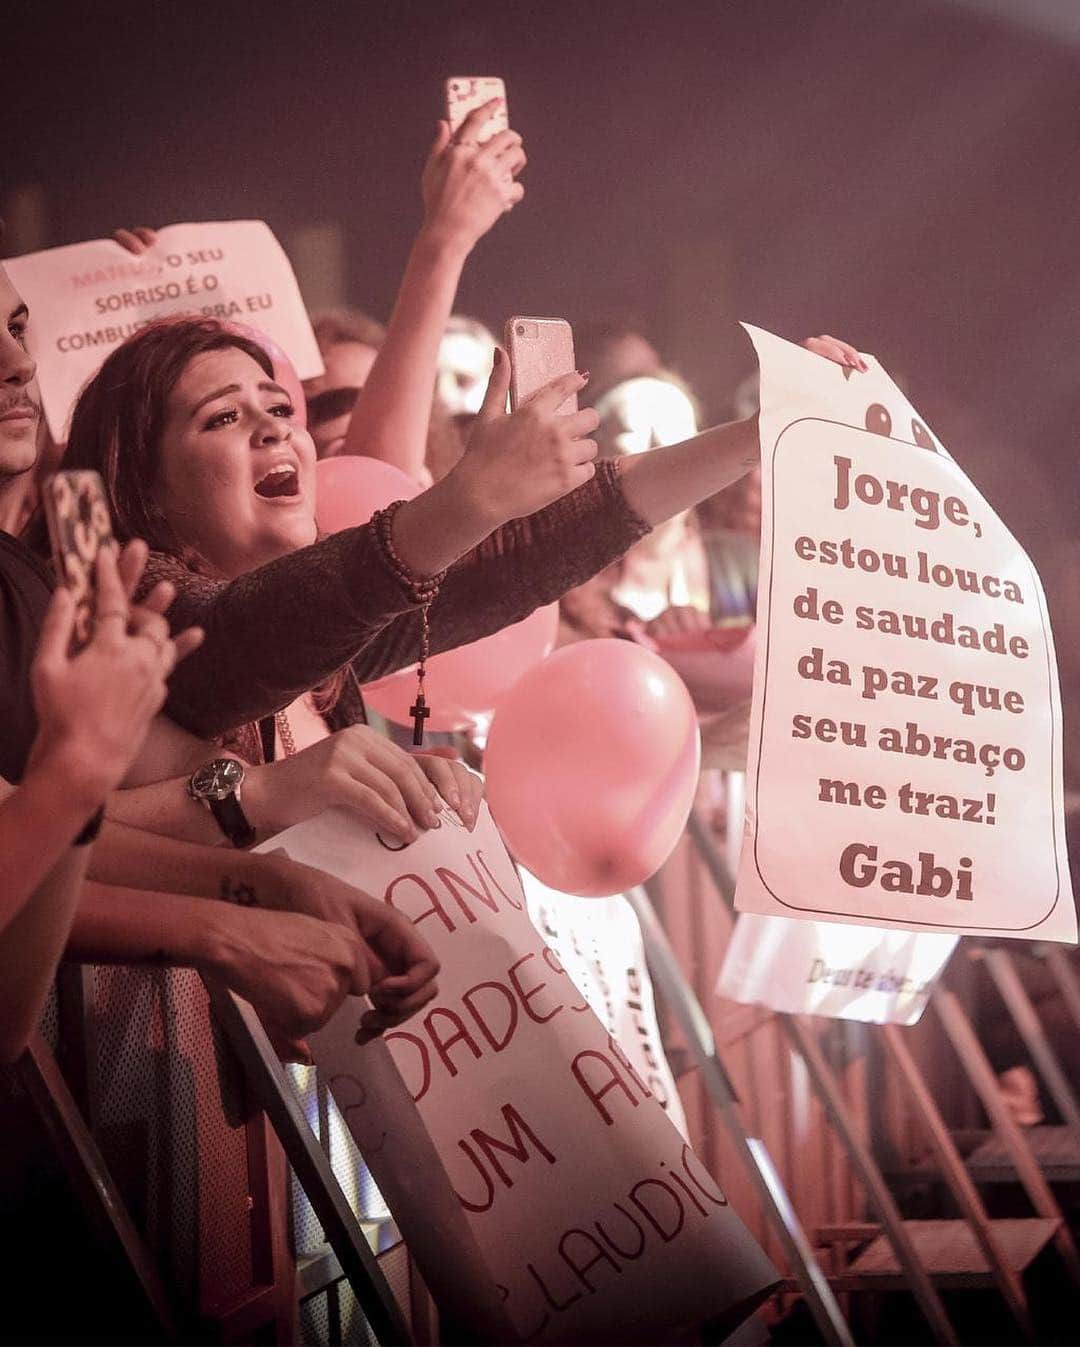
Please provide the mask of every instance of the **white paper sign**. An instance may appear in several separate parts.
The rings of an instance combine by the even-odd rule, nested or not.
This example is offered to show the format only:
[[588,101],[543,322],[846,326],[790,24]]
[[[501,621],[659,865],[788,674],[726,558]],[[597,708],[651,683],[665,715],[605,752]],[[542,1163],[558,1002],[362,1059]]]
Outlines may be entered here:
[[760,1005],[779,1012],[811,1014],[863,1022],[913,1024],[919,1020],[935,984],[960,939],[950,934],[872,928],[744,913],[737,917],[716,988],[720,995],[742,1003]]
[[[438,1249],[451,1261],[476,1248],[487,1270],[461,1292],[470,1326],[490,1324],[493,1286],[520,1340],[564,1343],[657,1341],[685,1326],[718,1318],[734,1324],[765,1296],[777,1275],[717,1186],[566,974],[531,922],[513,866],[485,808],[473,834],[444,809],[440,826],[403,850],[390,851],[353,815],[337,809],[290,829],[269,844],[382,896],[429,938],[442,962],[437,1000],[379,1043],[359,1050],[352,1039],[363,1006],[354,999],[311,1042],[312,1052],[381,1190],[386,1194],[427,1278],[446,1281]],[[398,1100],[380,1071],[378,1054],[388,1048],[398,1073]],[[431,1143],[400,1144],[399,1137],[417,1131],[417,1118]],[[461,1229],[471,1237],[456,1254]]]
[[6,260],[4,266],[30,311],[29,350],[38,363],[39,379],[50,432],[58,444],[66,441],[68,420],[79,392],[115,346],[157,317],[180,315],[215,317],[249,325],[277,342],[290,357],[301,380],[323,372],[322,362],[289,260],[267,225],[259,220],[174,225],[158,231],[156,246],[137,257],[113,240],[99,240],[47,250]]
[[613,1036],[682,1136],[689,1137],[686,1118],[662,1043],[640,926],[632,907],[621,894],[606,898],[583,898],[554,891],[519,865],[519,873],[529,914],[535,926],[607,1031]]
[[1053,645],[1042,585],[1019,544],[875,360],[868,373],[848,370],[757,329],[748,328],[760,360],[763,527],[757,656],[747,784],[747,835],[741,858],[735,905],[746,911],[909,928],[1075,941],[1076,923],[1064,837],[1060,701]]

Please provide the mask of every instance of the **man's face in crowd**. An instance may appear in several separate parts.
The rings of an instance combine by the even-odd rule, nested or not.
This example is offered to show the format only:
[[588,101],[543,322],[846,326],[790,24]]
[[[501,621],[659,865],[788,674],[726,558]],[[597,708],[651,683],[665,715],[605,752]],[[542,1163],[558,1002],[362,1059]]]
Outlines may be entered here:
[[37,439],[41,413],[38,389],[35,379],[36,367],[26,348],[27,309],[12,285],[4,269],[0,266],[0,308],[4,321],[3,330],[0,334],[0,481],[26,472],[33,468],[37,455]]

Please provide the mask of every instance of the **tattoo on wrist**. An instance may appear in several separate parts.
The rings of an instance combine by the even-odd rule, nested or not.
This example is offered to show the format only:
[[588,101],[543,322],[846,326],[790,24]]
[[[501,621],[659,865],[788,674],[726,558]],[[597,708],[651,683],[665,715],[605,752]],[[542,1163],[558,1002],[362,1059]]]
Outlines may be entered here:
[[224,901],[247,907],[259,905],[256,890],[252,884],[237,880],[227,875],[222,877],[219,892],[220,898]]

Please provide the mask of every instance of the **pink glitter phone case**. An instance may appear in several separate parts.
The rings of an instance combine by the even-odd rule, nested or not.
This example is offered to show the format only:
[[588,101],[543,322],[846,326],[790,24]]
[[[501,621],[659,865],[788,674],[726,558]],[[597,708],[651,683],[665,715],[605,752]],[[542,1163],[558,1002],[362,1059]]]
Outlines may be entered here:
[[[560,375],[572,372],[576,368],[571,325],[564,319],[523,316],[514,316],[507,321],[504,336],[511,363],[510,395],[512,408],[516,410],[541,388]],[[577,410],[577,398],[575,394],[567,398],[560,410],[568,414]]]

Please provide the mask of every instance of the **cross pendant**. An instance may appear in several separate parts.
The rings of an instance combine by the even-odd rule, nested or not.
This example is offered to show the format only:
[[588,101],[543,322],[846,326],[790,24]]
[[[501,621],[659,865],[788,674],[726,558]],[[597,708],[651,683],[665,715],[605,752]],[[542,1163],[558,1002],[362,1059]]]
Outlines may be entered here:
[[413,746],[423,746],[424,722],[432,713],[426,705],[424,694],[421,690],[417,695],[415,703],[409,708],[409,712],[413,719]]

